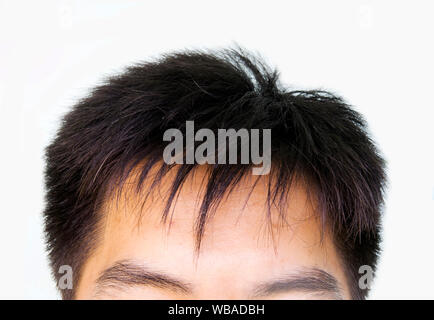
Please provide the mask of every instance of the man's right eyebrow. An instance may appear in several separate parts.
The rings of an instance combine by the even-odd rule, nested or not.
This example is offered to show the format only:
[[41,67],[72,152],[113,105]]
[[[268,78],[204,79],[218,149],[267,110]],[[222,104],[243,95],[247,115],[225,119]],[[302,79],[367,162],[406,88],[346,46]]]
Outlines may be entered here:
[[137,286],[148,286],[160,289],[172,291],[172,292],[185,294],[192,293],[191,285],[175,278],[162,272],[155,271],[150,269],[145,265],[129,260],[122,260],[115,263],[110,267],[106,269],[101,273],[96,282],[96,286],[95,295],[99,295],[109,289],[115,289],[122,290]]

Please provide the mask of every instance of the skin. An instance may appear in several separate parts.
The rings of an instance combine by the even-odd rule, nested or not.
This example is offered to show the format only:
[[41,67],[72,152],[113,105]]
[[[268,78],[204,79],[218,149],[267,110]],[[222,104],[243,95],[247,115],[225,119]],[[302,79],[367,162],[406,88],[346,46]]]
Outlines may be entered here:
[[[101,213],[100,236],[97,246],[84,265],[75,295],[75,299],[327,299],[350,299],[348,286],[341,262],[329,234],[325,232],[322,238],[320,224],[315,212],[315,205],[301,183],[294,184],[289,195],[286,217],[287,223],[283,225],[277,217],[277,211],[272,211],[271,221],[266,217],[267,176],[262,176],[248,198],[254,182],[251,177],[245,177],[220,205],[214,215],[207,223],[199,254],[195,250],[194,225],[203,191],[203,184],[207,178],[205,167],[201,166],[185,182],[176,201],[170,222],[162,223],[161,216],[165,203],[165,196],[174,174],[169,173],[143,204],[144,191],[137,193],[132,189],[135,184],[135,173],[131,175],[127,185],[132,187],[123,189],[120,197],[108,197]],[[148,283],[123,284],[119,281],[97,283],[103,272],[117,263],[129,260],[139,266],[135,269],[157,272],[187,285],[190,290],[184,291]],[[309,267],[326,271],[336,279],[340,290],[337,294],[315,290],[291,289],[268,294],[257,290],[261,284],[298,275],[304,276]]]

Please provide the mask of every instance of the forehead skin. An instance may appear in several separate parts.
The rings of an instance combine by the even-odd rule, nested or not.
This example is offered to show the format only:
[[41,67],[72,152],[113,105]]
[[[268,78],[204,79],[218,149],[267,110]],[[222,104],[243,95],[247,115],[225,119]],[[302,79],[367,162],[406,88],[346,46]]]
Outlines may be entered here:
[[[75,298],[80,299],[248,299],[251,295],[251,289],[260,284],[311,267],[322,269],[334,276],[338,281],[344,299],[350,297],[342,265],[328,233],[321,238],[320,224],[315,215],[314,207],[302,185],[295,185],[291,188],[285,226],[276,217],[278,212],[272,212],[271,225],[266,212],[267,176],[262,176],[252,191],[254,179],[247,177],[224,199],[213,217],[208,221],[201,244],[200,254],[196,255],[194,227],[202,194],[203,185],[207,178],[205,167],[201,166],[187,179],[176,200],[170,225],[161,223],[161,215],[164,209],[167,191],[174,175],[170,173],[166,176],[159,187],[154,189],[147,201],[143,203],[145,191],[138,194],[130,188],[124,188],[120,197],[112,197],[107,200],[101,213],[100,241],[83,267]],[[187,283],[193,288],[191,293],[174,292],[156,287],[136,286],[120,290],[110,289],[98,292],[96,282],[101,273],[115,263],[123,260],[132,260]],[[296,299],[323,298],[304,292],[284,292],[261,298],[282,299]],[[128,185],[135,186],[134,179],[131,178]]]

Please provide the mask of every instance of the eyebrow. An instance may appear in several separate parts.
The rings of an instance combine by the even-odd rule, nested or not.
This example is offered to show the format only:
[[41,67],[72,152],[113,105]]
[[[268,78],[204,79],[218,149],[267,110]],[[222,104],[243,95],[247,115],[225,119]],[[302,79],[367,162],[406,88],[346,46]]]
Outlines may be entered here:
[[130,260],[123,260],[117,262],[113,265],[101,273],[96,282],[96,290],[95,295],[98,295],[102,293],[107,289],[123,289],[135,286],[150,286],[155,288],[169,290],[176,293],[188,294],[192,292],[190,283],[183,282],[163,273],[149,269],[146,265],[137,263]]
[[[173,277],[162,272],[152,270],[145,265],[131,260],[122,260],[117,262],[110,267],[103,271],[96,281],[96,286],[95,295],[101,295],[108,289],[113,289],[122,290],[137,286],[148,286],[183,294],[190,294],[194,291],[190,283],[176,279]],[[310,293],[316,295],[328,295],[335,299],[343,299],[341,289],[337,280],[333,275],[321,269],[315,268],[304,268],[299,270],[295,273],[280,277],[260,284],[252,292],[251,298],[268,296],[291,292],[301,292]]]
[[261,284],[254,291],[253,297],[266,296],[291,292],[304,292],[316,295],[329,295],[334,299],[342,300],[343,298],[342,292],[339,283],[335,277],[329,273],[319,268],[305,268],[298,271],[297,273],[288,275],[272,281]]

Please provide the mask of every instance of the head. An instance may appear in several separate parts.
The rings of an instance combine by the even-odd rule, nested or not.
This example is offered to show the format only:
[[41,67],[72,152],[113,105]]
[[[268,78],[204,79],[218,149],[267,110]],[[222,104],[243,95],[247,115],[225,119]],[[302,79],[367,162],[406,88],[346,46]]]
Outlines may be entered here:
[[[166,55],[159,60],[137,64],[97,87],[65,116],[55,139],[47,148],[45,228],[51,265],[55,276],[60,277],[59,266],[70,265],[73,271],[73,290],[62,290],[63,298],[219,299],[282,298],[364,299],[369,291],[359,286],[359,267],[367,265],[375,270],[379,252],[381,212],[385,181],[384,162],[368,134],[364,119],[340,97],[324,91],[296,91],[287,89],[279,83],[277,74],[258,59],[241,50],[225,50],[217,52],[188,51]],[[253,143],[251,132],[269,130],[271,137],[259,136],[260,152],[270,151],[270,166],[258,176],[253,173],[258,164],[251,153],[247,161],[239,161],[243,156],[241,148],[236,149],[232,161],[229,149],[233,143],[218,144],[219,129],[245,130]],[[205,129],[216,134],[207,136],[217,147],[215,153],[208,150],[203,154],[208,161],[188,161],[188,144],[197,150],[206,138],[188,134],[188,123],[194,123],[195,132]],[[166,162],[164,155],[170,142],[163,137],[173,128],[186,135],[176,156],[179,161]],[[239,147],[243,141],[241,133],[233,142]]]

